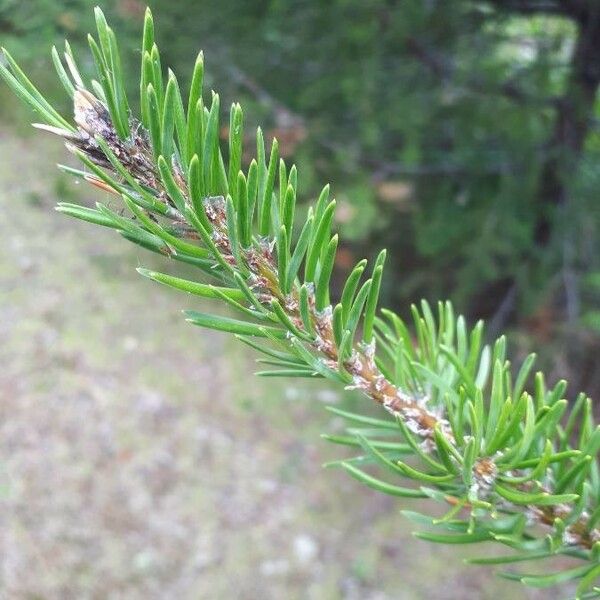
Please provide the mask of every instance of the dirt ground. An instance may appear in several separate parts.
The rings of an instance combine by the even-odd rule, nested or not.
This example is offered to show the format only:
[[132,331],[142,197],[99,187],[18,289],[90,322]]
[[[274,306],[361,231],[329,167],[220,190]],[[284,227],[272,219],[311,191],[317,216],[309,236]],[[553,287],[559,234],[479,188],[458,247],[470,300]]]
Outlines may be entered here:
[[51,210],[56,199],[92,199],[92,194],[60,177],[51,166],[65,158],[57,141],[37,136],[23,140],[0,129],[0,599],[303,599],[326,600],[559,598],[554,592],[537,593],[495,577],[490,570],[461,564],[469,549],[436,546],[412,539],[410,526],[398,511],[407,505],[363,488],[340,472],[323,470],[322,463],[343,453],[320,439],[318,434],[338,427],[323,405],[353,401],[319,382],[285,384],[253,377],[254,355],[231,338],[192,327],[183,320],[180,310],[200,303],[138,276],[134,269],[140,265],[169,268],[165,261],[132,247],[112,232],[69,219]]

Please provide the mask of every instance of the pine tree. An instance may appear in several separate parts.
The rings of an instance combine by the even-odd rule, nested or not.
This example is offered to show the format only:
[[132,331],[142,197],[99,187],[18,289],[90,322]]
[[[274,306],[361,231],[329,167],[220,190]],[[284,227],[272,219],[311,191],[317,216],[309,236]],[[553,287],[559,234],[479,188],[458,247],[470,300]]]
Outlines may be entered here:
[[514,376],[503,337],[485,346],[482,322],[470,329],[449,303],[439,303],[435,312],[426,302],[412,308],[412,323],[407,323],[391,310],[377,308],[386,255],[383,250],[370,268],[361,259],[346,278],[340,297],[333,301],[330,282],[339,238],[332,230],[335,205],[327,185],[302,221],[296,218],[297,170],[279,159],[276,140],[268,151],[260,128],[256,134],[256,156],[246,168],[242,163],[243,113],[238,103],[231,107],[227,148],[220,148],[220,98],[214,91],[206,104],[202,89],[204,69],[203,53],[198,54],[186,105],[174,73],[164,78],[150,10],[145,17],[140,74],[140,121],[133,116],[125,90],[116,37],[100,9],[96,9],[97,38],[88,37],[98,78],[85,83],[68,43],[62,57],[54,47],[51,56],[59,78],[74,104],[74,123],[60,115],[34,86],[5,49],[0,74],[20,99],[29,104],[43,122],[33,125],[60,136],[82,163],[82,169],[61,166],[64,171],[122,199],[126,215],[98,202],[95,208],[59,202],[57,211],[113,230],[143,248],[196,267],[202,281],[187,280],[164,273],[138,268],[141,275],[181,291],[225,302],[239,317],[231,318],[187,310],[188,322],[232,334],[263,356],[261,376],[327,378],[381,406],[379,418],[329,408],[348,423],[346,435],[324,435],[331,442],[355,448],[360,455],[333,463],[373,490],[405,499],[432,498],[449,509],[441,520],[406,509],[404,515],[426,529],[414,535],[430,542],[457,544],[493,541],[511,550],[498,558],[471,560],[479,564],[507,564],[565,555],[580,563],[564,571],[537,574],[501,573],[537,588],[574,580],[579,600],[600,597],[595,581],[600,574],[600,480],[597,460],[600,432],[593,419],[591,400],[582,392],[571,407],[565,398],[566,381],[547,388],[543,373],[533,373],[535,355],[527,357]]

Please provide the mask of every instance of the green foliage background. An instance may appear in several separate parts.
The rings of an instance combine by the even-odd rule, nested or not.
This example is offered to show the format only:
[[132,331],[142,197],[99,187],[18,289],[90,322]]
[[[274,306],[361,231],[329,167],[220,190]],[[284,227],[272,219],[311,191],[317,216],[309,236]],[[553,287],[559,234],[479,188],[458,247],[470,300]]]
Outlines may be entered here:
[[[208,53],[208,83],[218,79],[225,105],[240,97],[248,114],[248,131],[259,121],[282,142],[282,150],[298,165],[307,199],[325,177],[331,179],[341,207],[338,224],[345,239],[352,242],[346,253],[371,255],[383,245],[390,249],[389,269],[395,273],[384,290],[388,304],[401,305],[420,297],[432,300],[447,296],[473,317],[487,317],[496,331],[515,323],[527,334],[541,334],[544,340],[584,334],[587,353],[597,350],[597,335],[590,338],[585,329],[597,330],[592,316],[598,295],[586,278],[598,270],[598,206],[600,139],[593,114],[582,155],[571,163],[563,156],[569,187],[568,203],[558,206],[540,196],[544,161],[558,149],[550,143],[556,116],[555,100],[565,93],[577,27],[568,19],[551,15],[522,16],[493,6],[502,2],[345,0],[302,2],[242,2],[238,0],[158,0],[149,3],[161,25],[158,37],[165,64],[183,76],[190,71],[197,47]],[[91,4],[85,0],[28,3],[4,0],[0,4],[0,29],[4,43],[46,77],[48,42],[60,43],[65,36],[85,44],[85,35],[92,27]],[[136,74],[138,57],[134,49],[144,7],[135,0],[112,0],[101,3],[118,33],[128,68]],[[541,245],[535,241],[540,220],[552,223],[552,237]],[[583,382],[591,392],[598,384],[594,366],[584,368]],[[574,365],[579,359],[577,354],[568,356]],[[342,271],[351,260],[338,264]],[[557,324],[568,321],[567,330]]]

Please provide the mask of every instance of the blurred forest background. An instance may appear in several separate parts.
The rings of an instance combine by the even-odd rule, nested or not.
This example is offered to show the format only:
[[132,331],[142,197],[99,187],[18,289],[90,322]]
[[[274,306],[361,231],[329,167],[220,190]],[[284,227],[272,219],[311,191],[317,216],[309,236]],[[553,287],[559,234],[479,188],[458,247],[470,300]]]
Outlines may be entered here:
[[[240,98],[247,115],[249,143],[256,123],[278,138],[288,161],[298,164],[304,198],[313,198],[324,182],[331,181],[340,205],[338,225],[347,244],[338,261],[342,271],[358,256],[372,256],[382,245],[391,249],[385,296],[388,303],[401,309],[417,299],[451,298],[470,318],[487,318],[490,337],[513,327],[536,347],[543,347],[551,368],[591,394],[599,389],[600,273],[598,226],[600,219],[600,103],[596,100],[600,76],[600,8],[594,0],[393,1],[371,0],[245,2],[238,0],[150,1],[160,26],[158,32],[164,64],[174,69],[185,86],[198,47],[205,49],[209,84],[224,95],[223,105]],[[3,41],[31,68],[56,100],[63,97],[47,63],[47,48],[65,37],[83,48],[93,20],[89,0],[36,1],[1,0],[0,29]],[[111,0],[103,3],[119,33],[128,69],[137,74],[137,47],[144,4],[137,0]],[[130,90],[135,95],[135,75]]]
[[[509,331],[516,363],[528,351],[537,351],[551,379],[568,378],[572,395],[580,389],[600,398],[600,101],[600,4],[595,0],[337,0],[246,2],[239,0],[157,0],[151,2],[164,64],[174,69],[184,87],[198,48],[205,51],[208,85],[221,93],[223,107],[238,99],[245,109],[250,148],[254,125],[261,124],[268,137],[277,136],[286,159],[298,165],[302,199],[313,200],[323,183],[330,182],[338,202],[338,225],[346,244],[337,256],[340,274],[356,259],[389,247],[385,302],[405,313],[411,301],[449,299],[470,319],[486,318],[489,337]],[[114,273],[102,261],[100,234],[47,213],[56,198],[84,196],[58,173],[41,166],[56,149],[24,128],[32,117],[0,88],[0,132],[4,179],[0,203],[13,206],[20,197],[27,212],[20,218],[3,209],[3,234],[10,237],[17,222],[24,228],[1,272],[5,301],[16,302],[13,287],[33,269],[23,258],[23,241],[37,239],[40,252],[56,259],[69,275],[96,285],[84,266],[86,253],[107,278],[105,292],[125,302],[115,289],[130,286],[131,274]],[[86,0],[0,0],[0,39],[54,101],[70,112],[50,64],[49,47],[68,38],[85,67],[86,34],[93,29],[93,3]],[[37,379],[14,362],[15,352],[32,357],[44,343],[60,346],[59,362],[74,360],[72,341],[64,341],[64,323],[85,328],[84,322],[63,311],[58,342],[43,338],[48,319],[43,302],[28,301],[37,317],[26,316],[27,299],[19,295],[20,308],[2,323],[14,346],[4,345],[5,361],[15,369],[4,373],[4,391],[32,390]],[[137,0],[108,0],[100,2],[118,35],[125,65],[131,74],[131,95],[136,95],[140,32],[145,4]],[[93,298],[111,314],[125,311],[117,328],[122,336],[132,321],[142,339],[148,333],[132,314],[148,309],[147,302],[118,304],[102,296]],[[388,597],[362,584],[379,573],[370,556],[344,597]],[[196,339],[174,320],[163,323],[166,334],[187,342],[185,361],[201,362],[190,349]],[[475,580],[473,595],[466,589],[462,598],[502,597],[502,593]],[[296,551],[314,560],[317,544],[298,533]],[[76,283],[53,280],[55,305],[61,305],[60,293],[72,293]],[[107,256],[139,260],[114,241]],[[310,420],[306,430],[317,435],[309,404],[297,418]],[[42,342],[24,343],[37,321]],[[157,361],[164,348],[152,338],[150,360]],[[58,382],[41,384],[45,395],[62,391]],[[137,350],[135,337],[126,339],[123,352]],[[277,574],[283,567],[276,561],[264,568]],[[119,392],[127,389],[128,376],[123,372]],[[160,333],[162,315],[154,324],[155,336]],[[231,419],[249,418],[244,408]],[[182,306],[177,297],[164,310]],[[138,283],[135,289],[147,296],[148,288]],[[95,332],[109,345],[110,335]],[[277,453],[287,454],[276,440]],[[443,563],[443,550],[434,555]],[[153,560],[142,553],[140,562]],[[54,278],[60,265],[51,266]],[[256,382],[258,396],[265,390]]]

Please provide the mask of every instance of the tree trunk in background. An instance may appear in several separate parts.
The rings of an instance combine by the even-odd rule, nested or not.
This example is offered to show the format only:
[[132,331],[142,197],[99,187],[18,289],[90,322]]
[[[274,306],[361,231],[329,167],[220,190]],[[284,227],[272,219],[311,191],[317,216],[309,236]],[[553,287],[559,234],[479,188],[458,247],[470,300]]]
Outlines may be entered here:
[[564,95],[557,100],[557,114],[553,132],[548,143],[548,155],[541,168],[538,195],[540,215],[535,232],[535,242],[541,247],[545,246],[552,237],[552,217],[556,207],[564,205],[567,201],[569,182],[578,165],[592,121],[595,98],[600,81],[600,4],[595,0],[591,0],[575,18],[577,26],[577,37],[571,61],[571,70]]

